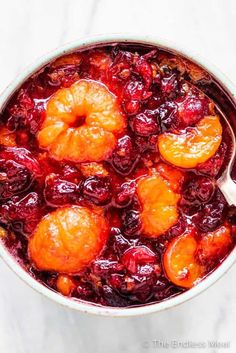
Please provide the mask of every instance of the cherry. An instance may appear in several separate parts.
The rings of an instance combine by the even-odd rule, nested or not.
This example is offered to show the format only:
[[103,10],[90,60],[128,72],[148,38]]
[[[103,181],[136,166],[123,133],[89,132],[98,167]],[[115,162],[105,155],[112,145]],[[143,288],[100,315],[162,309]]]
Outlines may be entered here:
[[81,192],[85,199],[86,199],[97,205],[103,205],[108,204],[111,200],[111,184],[108,178],[109,177],[102,177],[95,176],[87,178],[82,184],[81,187]]

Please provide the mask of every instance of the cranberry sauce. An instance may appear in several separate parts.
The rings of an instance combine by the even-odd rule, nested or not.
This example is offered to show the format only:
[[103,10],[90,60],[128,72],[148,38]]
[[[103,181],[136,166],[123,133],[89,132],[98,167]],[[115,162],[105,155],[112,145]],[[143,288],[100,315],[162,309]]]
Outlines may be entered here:
[[[202,279],[217,267],[234,247],[236,226],[236,209],[229,206],[217,186],[216,181],[226,164],[230,149],[230,140],[222,118],[221,123],[223,128],[222,141],[214,154],[194,167],[183,168],[172,165],[163,159],[158,148],[158,139],[161,134],[192,130],[206,116],[214,115],[214,108],[208,97],[212,98],[222,109],[235,129],[235,106],[223,88],[207,73],[196,65],[183,58],[161,49],[149,46],[116,44],[85,50],[62,57],[47,65],[28,79],[13,96],[1,113],[0,129],[0,216],[2,241],[20,264],[36,279],[52,289],[75,298],[104,305],[123,307],[161,301],[181,293],[191,287],[174,281],[165,267],[164,255],[169,245],[189,229],[198,243],[208,234],[212,234],[225,225],[230,229],[231,240],[226,243],[216,242],[214,253],[203,254],[200,246],[193,256]],[[125,129],[114,134],[115,144],[112,151],[105,160],[76,162],[69,159],[60,160],[40,145],[37,137],[45,118],[48,101],[60,89],[69,87],[80,79],[102,83],[116,98],[118,106],[127,123]],[[57,279],[62,275],[53,270],[39,270],[28,254],[28,242],[42,218],[53,211],[68,205],[77,205],[92,209],[102,209],[109,226],[109,237],[103,250],[91,263],[78,273],[67,273],[63,281]],[[170,177],[166,173],[181,173],[181,183],[170,192],[178,196],[174,210],[177,218],[169,228],[156,236],[144,229],[144,207],[137,191],[137,184],[154,169],[158,171],[160,185]],[[77,126],[83,126],[85,116],[79,116]],[[69,283],[71,290],[60,290]],[[162,219],[161,212],[156,220],[157,224]],[[236,181],[236,167],[232,174]],[[162,164],[167,166],[161,172]]]

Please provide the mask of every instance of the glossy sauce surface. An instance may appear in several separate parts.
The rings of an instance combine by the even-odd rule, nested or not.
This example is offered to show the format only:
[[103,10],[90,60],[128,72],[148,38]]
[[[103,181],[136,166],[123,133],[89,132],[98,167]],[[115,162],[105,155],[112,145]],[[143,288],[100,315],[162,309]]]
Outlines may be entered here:
[[208,74],[190,62],[156,48],[127,45],[112,45],[70,54],[54,61],[28,79],[8,103],[1,115],[0,140],[0,219],[2,227],[1,236],[4,243],[20,263],[39,281],[64,295],[110,306],[128,306],[160,301],[181,293],[195,285],[218,266],[234,247],[236,216],[235,209],[228,206],[216,183],[230,152],[230,141],[224,123],[215,111],[213,102],[205,96],[204,91],[225,109],[230,122],[234,121],[234,107],[223,91]]

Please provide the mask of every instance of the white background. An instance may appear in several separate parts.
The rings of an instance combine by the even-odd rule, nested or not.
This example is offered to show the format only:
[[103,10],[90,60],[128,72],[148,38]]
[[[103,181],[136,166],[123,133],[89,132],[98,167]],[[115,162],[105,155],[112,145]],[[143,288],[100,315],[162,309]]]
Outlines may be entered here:
[[[81,352],[96,353],[111,353],[126,352],[130,353],[149,352],[223,352],[230,353],[236,351],[236,334],[235,330],[236,314],[236,288],[235,284],[236,266],[217,283],[199,297],[174,309],[145,317],[122,319],[95,317],[68,310],[44,298],[20,281],[0,259],[0,353],[77,353]],[[0,91],[27,65],[53,48],[82,36],[100,33],[133,32],[164,37],[189,48],[206,57],[220,68],[236,83],[236,0],[83,0],[0,0]],[[170,343],[172,340],[202,342],[207,344],[208,340],[230,341],[230,348],[217,350],[209,348],[193,349],[155,348],[151,340],[157,340]]]

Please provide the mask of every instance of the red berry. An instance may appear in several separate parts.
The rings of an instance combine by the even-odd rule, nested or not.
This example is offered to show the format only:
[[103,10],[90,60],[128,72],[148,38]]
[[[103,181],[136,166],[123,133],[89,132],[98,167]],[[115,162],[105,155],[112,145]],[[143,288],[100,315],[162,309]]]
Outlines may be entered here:
[[145,246],[136,246],[126,250],[121,259],[121,260],[123,264],[130,273],[135,274],[141,274],[144,269],[142,268],[143,266],[152,265],[156,263],[157,262],[157,258],[155,254],[152,250]]
[[107,177],[103,177],[93,176],[95,177],[90,177],[85,180],[82,184],[81,188],[81,192],[85,199],[86,199],[97,205],[103,205],[108,204],[111,200],[111,185],[109,180]]
[[118,140],[117,145],[113,153],[112,158],[112,163],[117,172],[124,175],[128,175],[134,168],[139,158],[136,151],[134,145],[133,147],[132,139],[128,136],[126,135]]
[[51,206],[60,206],[68,204],[75,202],[77,197],[78,197],[77,192],[77,185],[69,181],[60,179],[58,176],[51,174],[46,178],[45,183],[44,196],[47,203]]
[[159,129],[158,123],[157,121],[157,117],[153,116],[151,111],[144,111],[144,113],[141,113],[132,118],[131,123],[131,127],[134,132],[138,135],[143,136],[147,136],[152,135],[158,133]]

